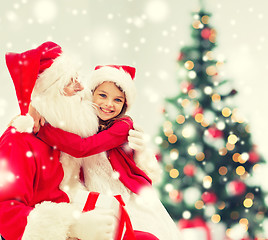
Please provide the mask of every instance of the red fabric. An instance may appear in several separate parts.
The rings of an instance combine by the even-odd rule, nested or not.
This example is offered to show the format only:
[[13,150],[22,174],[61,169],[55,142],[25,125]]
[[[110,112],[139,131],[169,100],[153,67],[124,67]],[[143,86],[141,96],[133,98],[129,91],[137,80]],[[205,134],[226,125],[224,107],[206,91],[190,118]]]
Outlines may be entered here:
[[95,207],[95,205],[99,196],[100,193],[94,192],[90,192],[88,196],[87,200],[83,209],[83,212],[85,212],[93,210]]
[[68,153],[68,154],[77,158],[90,156],[105,151],[107,151],[108,158],[114,170],[119,172],[119,178],[122,183],[134,193],[138,193],[142,186],[151,186],[151,179],[140,169],[136,165],[133,158],[134,152],[126,146],[128,133],[130,129],[133,129],[133,123],[131,119],[127,117],[118,120],[108,129],[87,138],[82,138],[75,134],[67,132],[57,128],[55,128],[48,124],[40,129],[37,135],[38,137],[51,146],[56,146],[61,151]]
[[99,65],[95,67],[95,70],[97,70],[103,67],[112,67],[118,69],[122,68],[122,69],[130,75],[132,79],[133,80],[135,76],[136,70],[134,67],[123,65]]
[[[134,233],[136,240],[160,240],[157,237],[147,232],[140,231],[134,230]],[[131,237],[126,233],[123,238],[123,240],[131,240]]]
[[56,44],[52,42],[46,42],[41,45],[35,49],[29,50],[25,52],[21,53],[6,53],[6,63],[15,87],[17,97],[22,115],[25,115],[28,111],[32,91],[34,87],[38,74],[42,73],[46,68],[50,67],[56,57],[58,57],[61,52],[61,48]]
[[32,134],[15,132],[10,126],[0,138],[0,233],[5,239],[12,240],[18,240],[22,237],[27,221],[27,217],[35,205],[44,201],[58,202],[69,202],[68,196],[58,188],[63,178],[63,170],[59,160],[60,152],[51,148]]

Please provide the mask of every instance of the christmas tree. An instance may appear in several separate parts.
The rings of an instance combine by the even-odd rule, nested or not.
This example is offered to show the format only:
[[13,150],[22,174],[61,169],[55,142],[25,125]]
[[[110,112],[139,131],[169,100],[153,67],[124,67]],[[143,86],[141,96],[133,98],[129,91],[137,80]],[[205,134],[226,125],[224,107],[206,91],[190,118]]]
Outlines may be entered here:
[[255,146],[252,142],[249,126],[240,115],[237,106],[234,105],[236,92],[229,80],[221,79],[218,68],[224,63],[215,59],[213,50],[216,46],[216,30],[210,25],[211,15],[203,10],[194,13],[191,27],[193,43],[189,46],[185,46],[181,49],[178,59],[179,92],[177,96],[165,100],[164,121],[156,141],[159,146],[164,172],[163,180],[159,187],[162,202],[174,220],[202,218],[207,222],[224,223],[226,227],[226,234],[231,240],[234,235],[249,239],[263,236],[262,223],[267,214],[267,207],[264,200],[265,195],[259,186],[251,186],[250,177],[255,168],[265,161],[258,153]]

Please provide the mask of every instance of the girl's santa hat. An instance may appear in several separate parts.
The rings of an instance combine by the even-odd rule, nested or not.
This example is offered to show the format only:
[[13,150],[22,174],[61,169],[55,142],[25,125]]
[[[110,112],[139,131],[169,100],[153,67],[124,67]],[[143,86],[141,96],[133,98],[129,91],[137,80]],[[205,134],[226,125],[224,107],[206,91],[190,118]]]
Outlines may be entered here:
[[136,69],[134,67],[122,65],[98,65],[100,66],[96,66],[94,71],[93,71],[89,80],[89,88],[93,91],[102,83],[106,81],[114,82],[117,86],[121,88],[125,94],[126,98],[126,101],[128,110],[134,102],[136,95],[136,90],[135,85],[133,80],[135,76]]
[[63,54],[60,46],[53,42],[45,42],[35,49],[29,50],[22,53],[6,53],[6,63],[15,87],[17,97],[22,115],[26,115],[31,99],[31,95],[34,96],[42,93],[57,82],[62,89],[70,80],[70,79],[76,75],[76,70],[73,66],[73,62]]

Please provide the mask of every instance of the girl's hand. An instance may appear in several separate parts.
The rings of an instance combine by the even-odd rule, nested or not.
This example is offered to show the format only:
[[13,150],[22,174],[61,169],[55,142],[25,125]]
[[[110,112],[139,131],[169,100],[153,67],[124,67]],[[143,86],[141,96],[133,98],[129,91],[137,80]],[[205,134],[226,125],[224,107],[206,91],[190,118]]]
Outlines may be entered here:
[[33,118],[34,122],[33,132],[36,133],[39,131],[40,127],[40,126],[44,126],[45,122],[46,121],[44,117],[42,117],[36,109],[30,104],[29,107],[28,114]]
[[129,130],[128,143],[129,141],[129,147],[136,151],[141,152],[146,148],[146,144],[143,129],[139,126],[135,125],[134,128],[134,130]]

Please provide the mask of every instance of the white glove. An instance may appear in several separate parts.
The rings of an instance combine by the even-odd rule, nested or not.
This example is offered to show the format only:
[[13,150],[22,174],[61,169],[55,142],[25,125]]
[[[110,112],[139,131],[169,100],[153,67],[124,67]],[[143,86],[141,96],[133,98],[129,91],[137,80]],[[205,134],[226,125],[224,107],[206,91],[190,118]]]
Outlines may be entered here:
[[134,126],[135,130],[130,130],[129,133],[128,139],[129,143],[129,147],[136,151],[134,156],[134,160],[138,167],[145,172],[152,181],[154,183],[159,183],[162,178],[162,170],[152,150],[151,150],[146,146],[145,135],[142,128],[136,125]]
[[69,237],[73,238],[77,238],[81,240],[109,240],[113,239],[113,235],[115,226],[115,222],[114,211],[112,210],[101,209],[99,210],[94,210],[86,212],[84,212],[77,216],[75,222],[72,226],[71,224],[70,230]]
[[144,133],[142,128],[136,125],[134,126],[134,130],[131,129],[129,132],[128,140],[129,144],[129,147],[136,151],[143,151],[146,147],[146,145],[144,137]]

